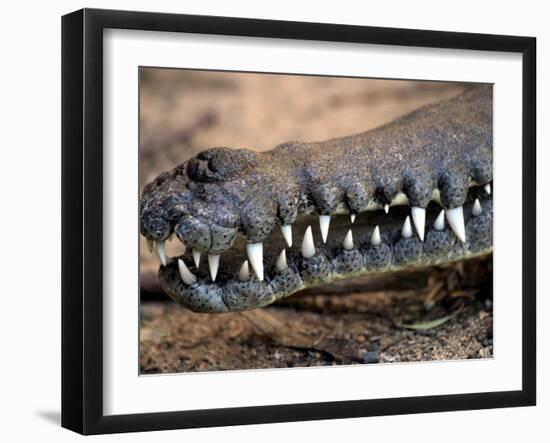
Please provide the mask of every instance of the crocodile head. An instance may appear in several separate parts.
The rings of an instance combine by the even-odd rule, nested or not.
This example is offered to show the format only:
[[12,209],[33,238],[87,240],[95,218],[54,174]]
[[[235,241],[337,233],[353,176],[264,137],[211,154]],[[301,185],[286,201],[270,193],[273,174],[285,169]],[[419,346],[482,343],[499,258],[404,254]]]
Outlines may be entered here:
[[[382,127],[357,135],[315,143],[289,142],[265,152],[220,147],[207,150],[170,171],[163,173],[145,187],[140,201],[140,227],[151,248],[155,248],[161,262],[159,277],[163,288],[171,298],[196,312],[222,312],[246,310],[264,306],[304,288],[370,273],[391,272],[407,268],[437,265],[490,253],[492,249],[492,86],[480,86],[445,102],[425,107]],[[166,258],[164,242],[173,235],[187,247],[181,257]]]

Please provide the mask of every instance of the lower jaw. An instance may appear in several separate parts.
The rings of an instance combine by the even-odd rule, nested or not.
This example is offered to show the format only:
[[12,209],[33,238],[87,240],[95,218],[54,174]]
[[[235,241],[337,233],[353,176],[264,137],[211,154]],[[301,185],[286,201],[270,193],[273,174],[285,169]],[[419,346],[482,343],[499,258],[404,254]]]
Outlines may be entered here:
[[[240,267],[246,258],[244,239],[238,239],[232,248],[221,256],[220,268],[215,283],[211,280],[206,263],[197,270],[189,253],[180,258],[197,278],[196,283],[188,285],[182,281],[176,259],[159,269],[159,278],[163,289],[173,300],[195,312],[223,313],[249,310],[269,305],[300,290],[364,275],[440,265],[492,253],[492,227],[493,221],[492,198],[482,199],[483,213],[475,217],[471,215],[472,202],[463,205],[467,242],[460,242],[446,223],[444,230],[434,230],[433,221],[441,208],[437,205],[429,205],[424,242],[420,241],[415,231],[411,238],[403,238],[401,234],[403,215],[408,208],[392,208],[394,222],[380,224],[381,244],[371,245],[370,237],[378,219],[384,219],[384,214],[361,214],[354,224],[350,226],[349,216],[334,216],[331,222],[328,243],[320,243],[317,218],[312,216],[303,218],[293,226],[294,239],[302,239],[307,226],[313,227],[314,238],[319,239],[315,244],[315,255],[305,259],[300,253],[300,242],[295,241],[293,247],[286,250],[287,266],[284,270],[276,270],[276,261],[285,244],[282,235],[271,235],[264,245],[265,278],[260,282],[251,271],[249,280],[241,281],[238,276]],[[349,250],[343,248],[342,241],[351,227],[354,237],[354,247]]]

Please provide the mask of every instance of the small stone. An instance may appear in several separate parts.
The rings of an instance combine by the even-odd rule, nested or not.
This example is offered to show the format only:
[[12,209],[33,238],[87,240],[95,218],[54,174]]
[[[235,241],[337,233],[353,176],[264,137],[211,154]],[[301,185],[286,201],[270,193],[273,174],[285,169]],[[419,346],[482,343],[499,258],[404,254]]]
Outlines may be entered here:
[[378,363],[379,361],[379,355],[378,351],[368,351],[363,354],[363,361],[368,364],[371,363]]

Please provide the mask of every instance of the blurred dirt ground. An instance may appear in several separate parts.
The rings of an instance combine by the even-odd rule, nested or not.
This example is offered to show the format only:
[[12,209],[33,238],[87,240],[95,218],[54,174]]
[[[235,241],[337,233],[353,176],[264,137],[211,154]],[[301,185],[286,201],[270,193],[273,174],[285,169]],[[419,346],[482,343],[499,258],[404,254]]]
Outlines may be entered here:
[[[142,373],[150,373],[407,361],[483,358],[492,356],[492,259],[488,258],[443,269],[432,269],[405,275],[380,276],[326,287],[293,296],[276,305],[242,314],[195,314],[172,302],[161,292],[156,275],[159,261],[147,251],[145,240],[141,238],[140,275],[142,295],[141,316],[140,364]],[[424,105],[457,95],[465,86],[455,83],[399,81],[234,73],[142,68],[140,94],[140,189],[157,175],[187,160],[203,149],[216,146],[242,147],[264,151],[290,140],[315,141],[356,133],[379,126]],[[181,251],[177,241],[167,242],[167,254],[173,257]]]

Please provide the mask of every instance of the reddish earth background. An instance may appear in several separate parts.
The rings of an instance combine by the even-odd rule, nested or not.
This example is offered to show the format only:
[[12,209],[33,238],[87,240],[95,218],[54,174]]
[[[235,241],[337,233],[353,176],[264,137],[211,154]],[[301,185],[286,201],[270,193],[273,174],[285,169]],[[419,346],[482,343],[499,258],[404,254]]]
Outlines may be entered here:
[[[140,272],[141,284],[140,361],[141,373],[156,373],[366,363],[440,360],[492,357],[492,258],[459,263],[450,267],[358,279],[296,294],[270,307],[248,312],[213,315],[193,313],[172,302],[161,292],[156,275],[159,261],[147,251],[145,240],[140,238]],[[265,150],[290,140],[314,141],[357,133],[388,122],[419,107],[459,94],[464,86],[454,83],[398,81],[175,70],[146,68],[141,70],[140,105],[140,189],[157,175],[185,161],[204,149],[215,146],[243,147],[258,150]],[[177,241],[167,243],[167,255],[176,256],[180,249]]]

